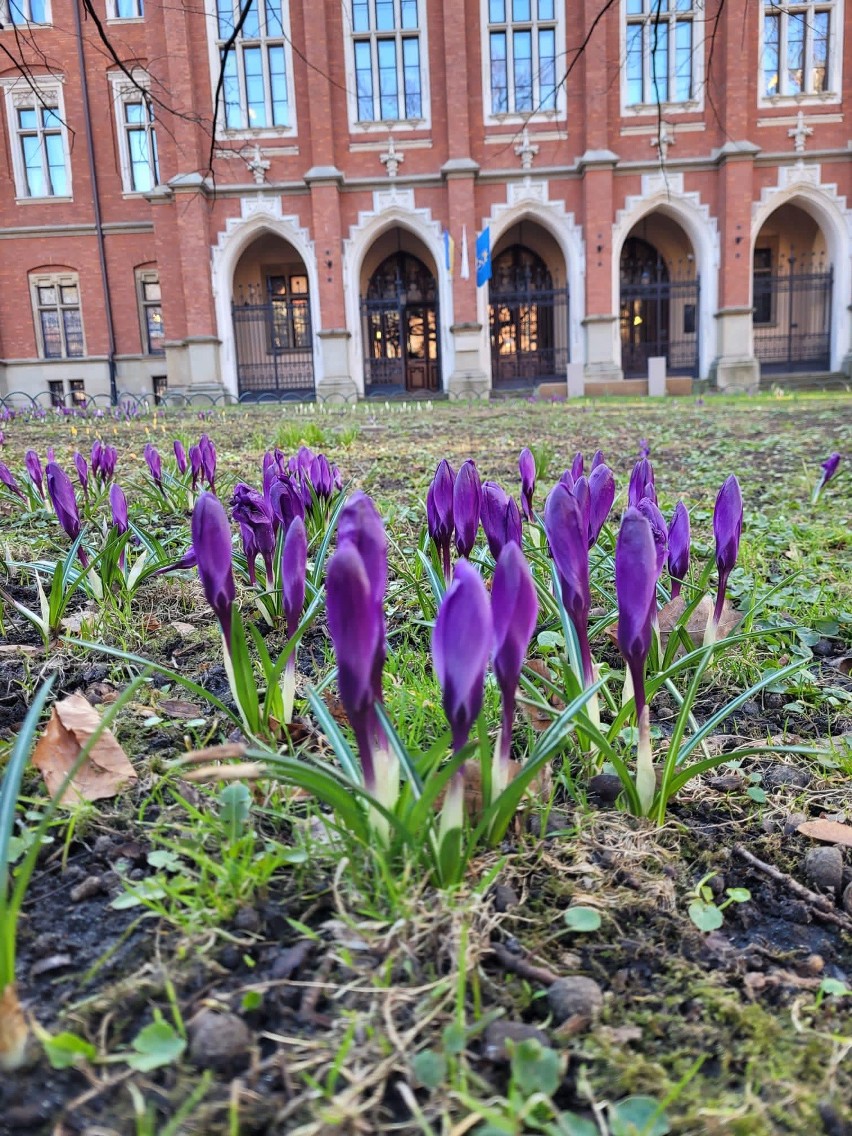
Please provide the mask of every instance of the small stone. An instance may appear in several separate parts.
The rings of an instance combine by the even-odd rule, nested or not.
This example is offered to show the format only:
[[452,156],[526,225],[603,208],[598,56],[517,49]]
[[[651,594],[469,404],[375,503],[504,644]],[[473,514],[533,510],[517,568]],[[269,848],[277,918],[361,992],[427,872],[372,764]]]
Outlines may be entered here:
[[807,821],[807,815],[800,812],[795,812],[788,815],[785,820],[783,826],[783,831],[784,835],[791,835],[796,832],[799,826]]
[[571,1024],[573,1033],[577,1029],[585,1028],[599,1013],[603,1003],[603,991],[596,981],[585,976],[575,975],[556,980],[548,989],[547,1000],[555,1024],[559,1026]]
[[746,717],[758,717],[761,713],[760,706],[753,700],[747,700],[740,708],[740,713]]
[[818,657],[831,657],[835,652],[834,644],[829,639],[821,638],[811,648],[813,654]]
[[782,709],[785,703],[784,697],[782,695],[775,693],[770,693],[765,696],[764,700],[765,708],[773,710],[778,710]]
[[314,945],[309,939],[302,939],[292,946],[279,952],[272,962],[270,972],[273,980],[285,980],[290,978],[300,970],[303,965],[307,962],[314,950]]
[[590,793],[596,797],[602,804],[614,804],[624,788],[618,776],[611,774],[597,774],[590,779],[589,784]]
[[764,784],[769,788],[789,787],[798,788],[806,788],[812,780],[811,775],[805,770],[788,764],[778,763],[769,768],[764,775]]
[[804,872],[807,879],[813,886],[822,891],[838,894],[841,886],[843,871],[843,858],[840,848],[836,846],[828,846],[811,849],[807,854],[804,861]]
[[495,1063],[506,1063],[511,1059],[506,1042],[517,1044],[527,1040],[536,1040],[544,1047],[551,1047],[551,1041],[543,1031],[531,1025],[521,1022],[498,1020],[487,1025],[484,1036],[483,1056],[489,1061]]
[[852,882],[844,890],[842,898],[841,905],[845,913],[852,916]]
[[496,911],[502,913],[506,912],[520,904],[520,898],[514,888],[509,885],[497,883],[494,888],[492,894],[493,904]]
[[255,933],[259,931],[261,922],[259,914],[253,907],[242,907],[236,913],[234,920],[234,925],[236,929],[251,933]]
[[87,877],[79,884],[72,888],[69,894],[72,902],[79,902],[89,899],[102,892],[102,877],[95,875]]
[[102,835],[97,838],[93,847],[93,854],[99,857],[107,857],[112,850],[113,846],[113,840],[110,836]]
[[812,952],[796,966],[800,973],[813,976],[821,974],[825,967],[825,961],[821,955]]
[[237,1074],[248,1066],[250,1055],[251,1035],[244,1022],[235,1014],[204,1010],[191,1026],[190,1058],[197,1067],[227,1074]]

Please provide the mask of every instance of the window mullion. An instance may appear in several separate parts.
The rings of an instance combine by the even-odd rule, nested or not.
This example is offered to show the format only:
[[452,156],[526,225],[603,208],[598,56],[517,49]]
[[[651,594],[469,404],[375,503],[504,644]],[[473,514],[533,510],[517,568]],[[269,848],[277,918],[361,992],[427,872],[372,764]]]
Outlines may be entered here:
[[667,41],[668,62],[667,71],[667,97],[664,101],[673,102],[677,93],[676,79],[677,75],[677,15],[672,13],[668,16],[665,26]]
[[642,33],[642,59],[643,77],[642,88],[643,92],[642,97],[643,103],[647,104],[652,101],[652,61],[653,39],[653,25],[650,18],[643,24]]
[[[401,27],[398,25],[395,35],[395,48],[397,79],[397,113],[398,119],[403,120],[407,117],[405,82]],[[395,10],[398,5],[399,0],[395,0]]]
[[238,86],[240,98],[240,113],[241,129],[250,129],[250,120],[248,110],[248,93],[246,82],[243,54],[241,39],[237,39],[231,48],[235,52]]
[[383,120],[381,103],[380,74],[378,52],[378,38],[377,33],[373,31],[370,38],[371,56],[371,67],[373,75],[373,121],[380,122]]
[[[506,74],[507,96],[507,113],[516,113],[515,70],[514,65],[514,26],[507,18],[506,29]],[[506,0],[508,14],[510,0]]]
[[804,70],[802,88],[802,94],[813,94],[812,79],[813,35],[814,6],[809,4],[806,14],[804,33],[803,54],[803,66]]
[[533,113],[538,107],[539,103],[538,92],[540,88],[539,36],[537,23],[533,20],[530,25],[531,49],[531,57],[530,61],[531,71],[531,92]]
[[779,95],[787,96],[788,92],[787,46],[787,12],[779,9],[779,34],[778,38],[779,48],[778,71],[779,75],[778,90]]

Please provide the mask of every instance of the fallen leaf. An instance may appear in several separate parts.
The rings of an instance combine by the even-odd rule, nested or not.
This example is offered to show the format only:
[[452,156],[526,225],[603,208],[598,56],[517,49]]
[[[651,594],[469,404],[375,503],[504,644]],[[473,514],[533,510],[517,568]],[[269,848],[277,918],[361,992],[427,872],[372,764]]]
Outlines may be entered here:
[[148,615],[142,618],[142,625],[145,631],[151,633],[159,630],[162,626],[161,620],[152,615]]
[[0,656],[15,656],[26,655],[31,656],[39,654],[43,648],[22,644],[0,644]]
[[822,819],[818,819],[814,821],[808,821],[799,825],[796,831],[812,839],[843,846],[852,847],[852,826],[843,823]]
[[[681,595],[661,606],[658,615],[658,620],[662,648],[666,648],[670,635],[682,617],[687,606],[687,600]],[[690,615],[685,628],[694,645],[698,645],[702,642],[707,624],[712,615],[714,604],[710,596],[704,596]],[[730,635],[740,622],[741,614],[725,599],[717,633],[717,639],[722,639]],[[607,634],[613,642],[617,644],[618,622],[607,628]]]
[[[34,751],[32,761],[40,771],[50,795],[55,795],[86,744],[101,724],[100,716],[81,694],[73,694],[55,704],[51,717]],[[127,756],[110,730],[104,729],[61,798],[60,804],[72,804],[80,800],[90,801],[112,797],[138,777]]]
[[843,674],[848,676],[852,674],[852,656],[842,656],[835,663],[836,668]]
[[338,724],[344,726],[348,725],[348,717],[339,696],[334,692],[327,689],[323,693],[323,698],[330,713]]
[[191,702],[181,700],[163,699],[157,703],[156,709],[167,717],[179,719],[192,719],[202,716],[201,708],[197,705]]
[[195,629],[193,625],[182,621],[177,621],[169,623],[168,627],[182,635],[190,635]]

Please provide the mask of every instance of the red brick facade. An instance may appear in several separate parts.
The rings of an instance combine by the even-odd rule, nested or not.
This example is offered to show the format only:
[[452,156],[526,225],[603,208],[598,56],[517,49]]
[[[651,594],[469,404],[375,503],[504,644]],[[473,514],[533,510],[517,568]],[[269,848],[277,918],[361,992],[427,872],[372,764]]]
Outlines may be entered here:
[[[122,157],[119,88],[133,92],[90,19],[82,21],[89,110],[86,115],[72,0],[53,0],[52,24],[0,31],[0,43],[25,66],[0,65],[3,192],[0,196],[0,395],[83,379],[88,394],[109,392],[111,363],[117,389],[149,392],[155,376],[168,375],[169,389],[194,392],[297,390],[347,398],[412,388],[463,394],[561,377],[573,362],[573,385],[647,373],[648,357],[665,356],[669,372],[715,377],[721,386],[753,387],[762,370],[851,370],[852,167],[843,79],[852,73],[852,36],[842,0],[831,0],[830,76],[816,95],[762,97],[761,7],[757,0],[694,3],[694,97],[662,106],[625,106],[627,0],[613,5],[599,21],[601,0],[555,6],[559,71],[568,71],[553,108],[516,116],[494,115],[485,50],[486,0],[417,0],[424,109],[418,120],[362,124],[357,120],[350,0],[289,0],[289,128],[235,132],[219,128],[210,169],[214,8],[146,0],[143,19],[113,19],[115,3],[95,0],[106,34],[121,63],[147,86],[153,99],[159,164],[157,187],[128,193],[127,157]],[[29,195],[21,109],[55,104],[67,151],[67,193]],[[150,353],[140,295],[143,271],[159,275],[165,353]],[[493,265],[516,275],[476,288],[475,234],[489,226]],[[75,337],[77,316],[36,309],[54,302],[50,282],[77,280],[83,345]],[[382,266],[423,265],[431,283],[397,278],[398,307],[377,284]],[[444,268],[444,229],[456,244],[452,275]],[[464,232],[471,272],[460,273]],[[96,179],[90,177],[88,118]]]

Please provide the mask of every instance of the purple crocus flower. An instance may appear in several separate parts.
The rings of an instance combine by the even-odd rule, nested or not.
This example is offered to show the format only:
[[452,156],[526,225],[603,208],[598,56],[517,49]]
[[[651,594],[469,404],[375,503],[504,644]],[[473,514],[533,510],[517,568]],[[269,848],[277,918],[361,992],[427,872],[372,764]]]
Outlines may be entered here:
[[231,651],[232,610],[236,595],[232,566],[233,556],[230,527],[224,507],[212,493],[203,492],[194,506],[191,522],[192,547],[197,558],[199,577],[208,603],[219,621],[228,655]]
[[479,525],[481,509],[482,488],[478,472],[473,459],[463,463],[455,480],[453,492],[453,514],[456,546],[461,556],[468,558],[474,547]]
[[442,559],[445,581],[450,581],[450,552],[454,526],[453,501],[454,494],[455,474],[450,464],[445,458],[437,466],[433,479],[428,488],[426,502],[428,531]]
[[657,505],[650,498],[644,497],[639,502],[638,509],[646,518],[651,526],[656,552],[657,573],[658,579],[665,565],[668,553],[668,527],[662,514]]
[[628,507],[637,507],[640,500],[646,496],[656,503],[656,496],[653,467],[647,458],[641,458],[634,466],[630,478],[628,488]]
[[45,500],[44,485],[44,477],[40,460],[36,451],[31,449],[26,451],[24,460],[26,469],[31,481],[42,500]]
[[595,544],[606,521],[611,511],[615,495],[615,480],[613,471],[602,461],[593,467],[588,480],[590,508],[589,525],[589,547]]
[[533,519],[532,503],[536,480],[536,463],[532,451],[528,448],[524,448],[521,452],[519,459],[519,469],[521,485],[521,501],[524,515],[529,522]]
[[91,464],[92,472],[103,486],[112,479],[116,468],[118,453],[115,447],[96,441],[92,446]]
[[201,452],[199,446],[195,445],[190,447],[189,452],[189,458],[191,473],[191,488],[194,492],[201,481],[203,474],[203,468]]
[[690,553],[690,520],[688,511],[683,502],[679,501],[674,510],[668,531],[668,568],[671,581],[671,598],[676,598],[680,593],[688,572]]
[[88,466],[85,458],[78,450],[74,455],[74,463],[84,495],[88,500]]
[[25,500],[24,494],[22,492],[16,479],[6,464],[0,461],[0,482],[22,499]]
[[199,442],[199,449],[201,464],[204,476],[210,488],[210,491],[215,494],[215,481],[217,458],[215,446],[206,433],[201,435]]
[[606,464],[604,455],[602,449],[597,449],[592,458],[590,467],[592,472],[601,465]]
[[736,476],[730,475],[719,490],[714,508],[713,523],[715,542],[715,557],[718,574],[718,589],[713,613],[705,632],[705,645],[715,641],[717,629],[723,610],[728,578],[736,563],[742,528],[744,511],[740,486]]
[[581,515],[586,528],[587,534],[591,526],[591,507],[590,492],[587,478],[581,474],[576,480],[573,488],[571,492],[577,501],[581,511]]
[[287,532],[293,520],[297,517],[304,521],[305,513],[304,501],[293,476],[289,474],[272,482],[269,494],[269,501],[275,521]]
[[255,530],[251,526],[244,523],[238,523],[246,563],[249,582],[253,587],[257,585],[256,562],[259,551],[257,546]]
[[194,549],[191,545],[186,552],[176,561],[155,570],[152,574],[154,576],[162,575],[176,571],[193,569],[197,566],[198,562]]
[[[70,539],[75,542],[81,531],[78,507],[72,482],[66,472],[53,460],[47,464],[46,471],[47,490],[59,523]],[[88,563],[88,556],[80,545],[77,554],[84,569]]]
[[531,637],[535,628],[538,609],[536,590],[530,569],[518,543],[512,542],[506,544],[499,556],[494,572],[491,593],[491,604],[494,632],[493,669],[501,693],[502,711],[500,742],[495,758],[492,774],[492,799],[496,798],[508,782],[508,766],[511,750],[511,737],[516,695],[521,673]]
[[[306,585],[307,551],[307,538],[303,519],[295,517],[287,530],[282,544],[281,563],[282,604],[284,609],[287,639],[292,639],[296,632],[304,605]],[[284,723],[289,724],[292,719],[296,673],[296,649],[295,643],[287,659],[282,677],[282,693],[284,705]]]
[[544,517],[545,528],[559,583],[563,606],[576,632],[583,669],[583,686],[593,685],[594,674],[588,635],[588,622],[590,606],[588,524],[583,515],[581,505],[567,487],[560,483],[551,492],[546,501]]
[[180,439],[175,439],[173,443],[173,450],[178,470],[181,475],[185,474],[187,470],[187,456],[183,445]]
[[128,506],[125,494],[117,482],[113,482],[109,491],[109,500],[111,509],[112,523],[120,535],[128,531],[129,524],[128,513]]
[[349,499],[340,514],[338,525],[338,549],[349,543],[358,549],[371,587],[371,601],[377,612],[381,627],[380,642],[373,657],[373,687],[376,701],[382,701],[382,672],[386,656],[385,635],[385,620],[383,606],[388,574],[387,549],[387,537],[382,519],[372,499],[362,491],[358,490]]
[[640,459],[650,457],[650,446],[648,440],[644,438],[640,440],[639,447],[640,445],[639,454]]
[[570,472],[575,482],[584,474],[584,457],[582,451],[577,451],[574,456]]
[[334,480],[331,467],[325,454],[317,454],[311,463],[307,477],[317,497],[322,501],[326,501],[331,497],[334,487]]
[[159,490],[163,493],[162,476],[162,464],[160,455],[155,446],[151,443],[147,443],[144,448],[143,455],[153,479]]
[[558,483],[565,486],[568,490],[573,492],[574,486],[574,478],[570,469],[566,469],[562,474]]
[[[261,494],[244,483],[240,483],[235,486],[231,504],[234,518],[240,526],[249,565],[250,578],[254,576],[254,559],[259,553],[264,560],[267,586],[271,588],[274,580],[273,554],[275,546],[275,538],[272,509]],[[247,541],[247,529],[251,534]]]
[[615,579],[618,608],[618,624],[617,637],[619,648],[627,664],[635,702],[638,732],[636,786],[643,815],[649,813],[656,786],[650,742],[649,711],[645,700],[644,669],[652,638],[652,621],[656,606],[657,552],[650,522],[638,509],[628,508],[624,515],[616,542],[615,563]]
[[492,556],[497,561],[504,546],[511,542],[521,545],[522,535],[522,525],[520,511],[515,501],[495,481],[485,481],[482,486],[481,520]]
[[816,504],[825,486],[836,474],[842,455],[838,452],[833,452],[821,465],[822,473],[819,482],[815,488],[812,500],[812,504]]

